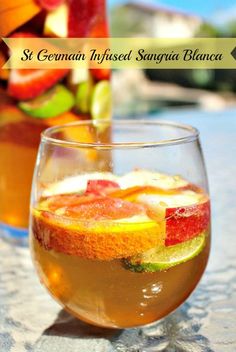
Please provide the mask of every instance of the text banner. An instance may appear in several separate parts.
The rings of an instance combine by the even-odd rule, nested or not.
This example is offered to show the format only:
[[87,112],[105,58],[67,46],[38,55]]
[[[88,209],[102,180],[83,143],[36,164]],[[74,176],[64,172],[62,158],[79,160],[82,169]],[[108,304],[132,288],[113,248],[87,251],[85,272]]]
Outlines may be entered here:
[[75,38],[70,39],[62,38],[5,38],[3,39],[10,49],[10,58],[2,68],[35,69],[44,69],[48,68],[53,69],[92,68],[112,68],[116,69],[129,68],[152,69],[203,69],[232,69],[236,68],[236,38],[181,38],[177,39],[151,38],[84,38],[79,39]]

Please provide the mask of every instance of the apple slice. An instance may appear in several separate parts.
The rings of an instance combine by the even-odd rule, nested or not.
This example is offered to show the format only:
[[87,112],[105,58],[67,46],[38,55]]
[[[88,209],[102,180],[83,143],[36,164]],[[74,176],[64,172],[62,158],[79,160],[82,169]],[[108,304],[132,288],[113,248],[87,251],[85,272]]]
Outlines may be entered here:
[[177,189],[183,189],[189,187],[190,183],[181,177],[182,176],[176,175],[174,176],[146,170],[137,169],[123,176],[120,181],[121,188],[127,188],[135,186],[153,186],[164,190]]
[[209,227],[210,219],[210,202],[207,197],[200,203],[183,207],[169,208],[166,209],[166,238],[165,242],[166,246],[171,246],[178,243],[192,239],[200,233],[204,231]]
[[147,205],[149,208],[149,216],[158,220],[156,221],[165,221],[165,232],[166,234],[165,245],[169,246],[189,240],[206,230],[209,226],[210,220],[210,202],[208,196],[200,192],[198,193],[191,190],[180,190],[180,191],[172,194],[168,193],[167,194],[159,193],[146,194],[144,192],[136,197],[137,202]]
[[56,37],[63,38],[68,36],[68,24],[67,26],[68,21],[69,11],[68,4],[64,3],[63,3],[54,10],[49,12],[46,17],[44,27],[44,35],[47,36],[51,36]]

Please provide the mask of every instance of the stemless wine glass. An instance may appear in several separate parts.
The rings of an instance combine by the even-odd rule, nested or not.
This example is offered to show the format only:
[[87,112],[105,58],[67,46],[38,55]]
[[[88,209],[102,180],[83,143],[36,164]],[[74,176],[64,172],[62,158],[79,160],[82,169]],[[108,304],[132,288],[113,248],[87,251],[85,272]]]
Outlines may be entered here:
[[[190,126],[165,121],[141,120],[108,121],[102,120],[94,124],[91,120],[49,128],[42,135],[33,184],[31,208],[31,248],[33,260],[41,281],[50,293],[66,310],[85,322],[100,326],[114,328],[127,328],[151,323],[165,316],[184,302],[197,285],[206,267],[210,246],[210,206],[205,168],[197,130]],[[91,135],[92,143],[84,142],[85,135]]]

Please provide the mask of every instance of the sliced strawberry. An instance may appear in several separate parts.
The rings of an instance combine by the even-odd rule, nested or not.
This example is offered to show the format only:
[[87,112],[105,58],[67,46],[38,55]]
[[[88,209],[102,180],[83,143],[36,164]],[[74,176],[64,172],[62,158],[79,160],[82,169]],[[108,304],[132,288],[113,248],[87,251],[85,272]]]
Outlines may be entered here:
[[[102,18],[97,17],[95,21],[91,23],[89,30],[88,36],[91,38],[105,38],[109,36],[108,26],[107,22]],[[109,80],[111,77],[111,70],[108,68],[100,68],[96,69],[91,69],[90,71],[92,75],[97,81],[102,80]]]
[[88,37],[92,38],[107,37],[108,35],[108,28],[107,23],[105,19],[105,0],[69,0],[69,10],[68,33],[68,37]]
[[113,181],[109,180],[88,180],[87,185],[86,194],[103,195],[105,195],[120,188],[119,184]]
[[47,10],[48,11],[54,10],[55,9],[59,6],[65,1],[63,0],[37,0],[38,5],[43,9]]
[[49,210],[54,212],[55,211],[61,208],[73,207],[77,207],[78,206],[82,203],[87,203],[92,201],[93,202],[95,198],[93,195],[89,196],[88,195],[84,196],[83,196],[79,194],[60,194],[48,198],[46,199],[46,203]]
[[34,34],[30,32],[17,32],[13,33],[10,37],[11,38],[34,38],[38,37]]
[[99,196],[94,198],[77,205],[70,205],[66,207],[64,215],[68,217],[77,218],[81,220],[114,220],[132,217],[133,216],[146,213],[146,210],[144,206],[140,204],[134,204],[130,202],[119,199],[112,198],[108,197],[101,197]]
[[100,69],[100,68],[98,69],[91,69],[90,71],[95,80],[99,81],[102,80],[109,80],[111,76],[111,70],[107,68]]
[[[12,69],[10,73],[8,88],[9,95],[17,99],[21,100],[25,100],[29,99],[34,98],[41,94],[45,91],[50,88],[67,74],[70,71],[67,69],[62,69],[56,70],[50,69]],[[37,36],[30,32],[16,32],[10,37],[15,38],[36,38]]]
[[68,69],[12,69],[10,75],[9,80],[8,91],[9,95],[17,99],[21,100],[25,100],[34,98],[41,94],[50,88],[56,83],[64,77],[69,71]]
[[106,38],[109,36],[108,25],[108,24],[104,17],[97,14],[95,18],[95,20],[91,21],[91,24],[90,24],[88,36],[91,38]]
[[89,13],[88,8],[90,5],[88,0],[70,0],[69,5],[69,9],[68,30],[68,36],[71,37],[85,37],[89,22]]
[[128,218],[140,214],[146,214],[146,207],[140,204],[136,204],[120,199],[111,198],[107,196],[103,196],[91,194],[86,195],[72,194],[64,194],[60,195],[52,196],[48,198],[42,203],[43,207],[48,209],[49,211],[54,212],[67,217],[77,218],[80,220],[99,220],[112,219],[114,220],[124,218]]

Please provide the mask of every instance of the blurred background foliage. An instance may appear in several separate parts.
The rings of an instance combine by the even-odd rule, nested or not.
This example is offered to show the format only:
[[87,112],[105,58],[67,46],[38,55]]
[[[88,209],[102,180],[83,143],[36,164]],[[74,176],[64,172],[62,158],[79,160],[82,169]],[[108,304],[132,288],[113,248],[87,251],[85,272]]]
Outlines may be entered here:
[[[127,70],[114,72],[115,87],[119,87],[121,83],[124,88],[122,92],[116,93],[117,101],[117,109],[119,113],[136,112],[154,112],[165,109],[167,107],[183,107],[188,106],[199,107],[209,109],[220,109],[230,105],[236,105],[236,70],[212,70],[202,69],[194,70],[151,69],[140,72],[142,70],[135,70],[128,72]],[[196,12],[189,11],[178,1],[172,1],[176,6],[165,5],[165,1],[160,2],[156,1],[143,0],[130,2],[122,2],[119,0],[113,0],[110,10],[111,36],[116,37],[148,36],[153,37],[184,37],[188,38],[195,37],[236,37],[236,8],[234,4],[232,10],[225,9],[223,13],[219,11],[215,17],[209,13],[203,17]],[[200,0],[198,2],[199,10],[206,0]],[[119,102],[122,102],[122,107],[123,111],[119,108]]]

